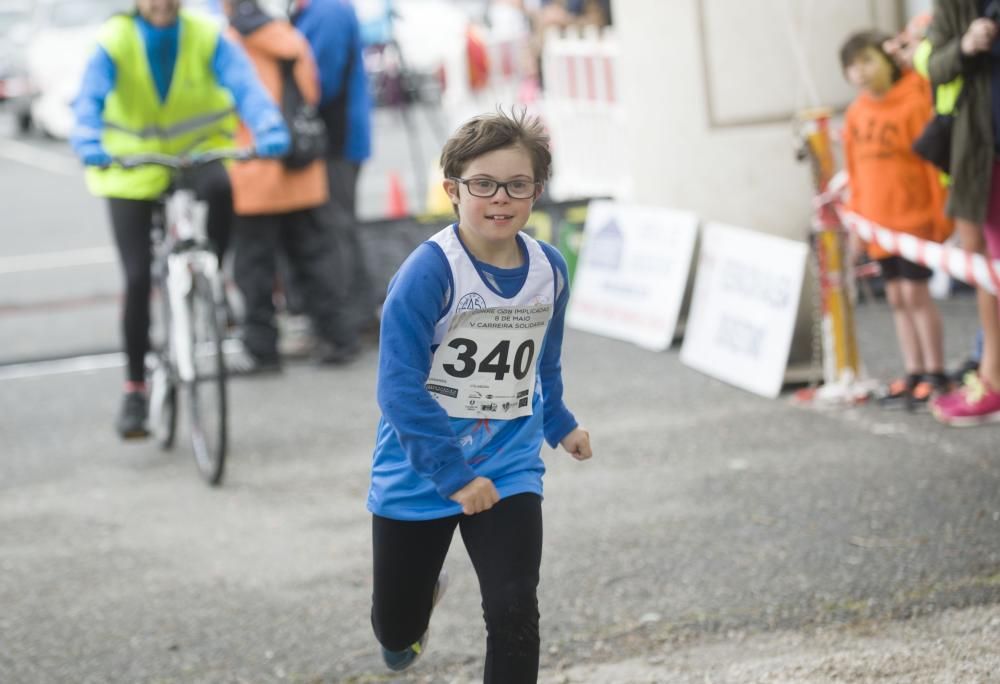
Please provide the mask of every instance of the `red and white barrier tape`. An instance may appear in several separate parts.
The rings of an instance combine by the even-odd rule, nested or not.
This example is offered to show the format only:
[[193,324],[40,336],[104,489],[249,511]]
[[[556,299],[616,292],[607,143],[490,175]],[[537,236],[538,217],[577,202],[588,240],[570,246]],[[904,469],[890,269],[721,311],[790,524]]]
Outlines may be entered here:
[[887,251],[929,268],[942,270],[951,277],[972,286],[982,288],[995,295],[1000,294],[1000,260],[991,261],[982,255],[971,253],[956,247],[922,239],[887,228],[845,208],[842,201],[848,178],[845,172],[841,171],[832,178],[823,193],[816,197],[815,206],[819,209],[831,206],[843,227],[858,234],[865,242],[874,242]]
[[823,192],[814,198],[814,207],[819,208],[827,205],[839,203],[847,189],[848,177],[846,171],[840,171],[831,178]]
[[943,270],[948,275],[970,285],[984,289],[995,295],[1000,291],[1000,261],[991,261],[981,255],[968,252],[957,247],[941,244],[889,229],[870,221],[838,204],[834,208],[843,226],[856,233],[867,242],[874,242],[887,251],[928,268]]

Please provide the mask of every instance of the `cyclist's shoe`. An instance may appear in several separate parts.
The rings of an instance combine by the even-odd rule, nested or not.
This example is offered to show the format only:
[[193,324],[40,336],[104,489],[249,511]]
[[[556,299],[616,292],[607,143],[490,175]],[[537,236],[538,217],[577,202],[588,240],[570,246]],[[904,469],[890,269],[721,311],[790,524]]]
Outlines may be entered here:
[[[429,633],[429,626],[420,639],[403,650],[393,651],[382,647],[382,657],[387,667],[394,671],[404,671],[413,665],[425,651]],[[439,602],[447,589],[448,581],[447,571],[441,570],[435,587],[432,604],[432,610]]]
[[125,393],[119,415],[115,425],[120,436],[124,439],[139,439],[147,437],[149,433],[146,427],[147,411],[147,399],[145,393],[141,391],[131,391]]
[[361,346],[359,342],[355,341],[348,344],[337,345],[327,341],[320,341],[317,345],[316,351],[314,357],[317,364],[324,365],[345,365],[355,360],[359,355],[361,351]]

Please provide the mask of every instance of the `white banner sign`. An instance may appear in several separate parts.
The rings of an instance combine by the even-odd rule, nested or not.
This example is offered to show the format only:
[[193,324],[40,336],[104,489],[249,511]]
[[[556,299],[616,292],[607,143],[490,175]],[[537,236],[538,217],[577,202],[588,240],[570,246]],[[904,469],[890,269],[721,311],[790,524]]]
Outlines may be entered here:
[[582,247],[574,279],[566,324],[576,329],[627,341],[652,350],[665,350],[671,345],[688,277],[697,235],[697,218],[695,214],[660,208],[628,205],[607,201],[594,201],[589,204]]
[[806,244],[735,227],[710,223],[704,229],[693,297],[687,321],[681,355],[682,362],[702,372],[757,394],[773,398],[778,396],[782,386],[796,320],[808,249]]

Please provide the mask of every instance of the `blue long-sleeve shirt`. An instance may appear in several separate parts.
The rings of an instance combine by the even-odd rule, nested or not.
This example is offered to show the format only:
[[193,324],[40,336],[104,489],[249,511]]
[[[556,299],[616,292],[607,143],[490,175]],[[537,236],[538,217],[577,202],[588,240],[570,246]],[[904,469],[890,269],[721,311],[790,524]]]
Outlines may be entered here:
[[[354,7],[349,0],[308,0],[294,18],[295,27],[306,37],[312,49],[320,76],[321,94],[321,106],[328,103],[340,94],[345,86],[345,74],[347,91],[346,134],[343,158],[359,163],[371,157],[371,112],[372,106],[365,69],[359,23]],[[352,54],[353,60],[347,74],[348,58]]]
[[[491,421],[451,418],[424,387],[431,365],[435,324],[448,311],[453,288],[450,268],[439,246],[429,241],[418,247],[400,268],[390,284],[383,308],[377,388],[377,399],[382,412],[375,451],[368,507],[375,514],[397,519],[431,519],[460,513],[462,507],[446,498],[480,474],[493,480],[502,498],[527,491],[541,495],[544,466],[539,454],[543,437],[553,447],[578,425],[564,403],[561,373],[561,350],[568,293],[568,275],[565,261],[554,247],[539,242],[553,268],[555,281],[562,284],[543,343],[539,365],[540,394],[533,396],[533,414],[519,419]],[[525,282],[529,264],[513,269],[500,269],[474,260],[477,270],[495,284],[504,297],[514,297]]]
[[[281,113],[258,78],[251,61],[242,48],[220,35],[212,60],[211,67],[218,83],[233,94],[239,116],[256,136],[283,124]],[[70,136],[70,144],[79,157],[100,145],[104,104],[116,81],[116,68],[112,59],[102,47],[98,46],[87,64],[78,94],[72,106],[77,122]],[[154,27],[138,15],[135,20],[146,49],[146,55],[161,102],[167,98],[176,62],[179,42],[180,22],[168,27]]]

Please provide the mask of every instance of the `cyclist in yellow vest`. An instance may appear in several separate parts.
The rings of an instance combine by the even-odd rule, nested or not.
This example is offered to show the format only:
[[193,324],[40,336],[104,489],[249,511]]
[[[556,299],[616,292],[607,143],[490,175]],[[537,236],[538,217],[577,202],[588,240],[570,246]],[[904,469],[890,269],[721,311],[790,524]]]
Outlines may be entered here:
[[[113,15],[103,26],[96,49],[87,66],[78,95],[73,104],[77,122],[70,139],[73,149],[87,167],[86,178],[90,192],[108,199],[110,217],[126,280],[123,325],[128,364],[124,401],[115,427],[123,438],[145,437],[147,411],[144,360],[149,344],[151,269],[151,219],[156,200],[167,188],[171,179],[168,170],[152,167],[127,170],[109,165],[115,156],[155,152],[178,155],[232,146],[238,118],[253,132],[256,151],[263,156],[283,156],[291,143],[282,115],[257,78],[253,67],[243,50],[222,36],[219,25],[212,18],[182,9],[179,0],[137,0],[134,12]],[[203,167],[195,183],[199,196],[209,204],[208,231],[220,258],[227,242],[232,213],[231,187],[225,167],[220,163]]]

